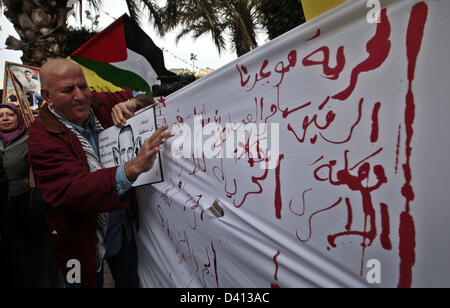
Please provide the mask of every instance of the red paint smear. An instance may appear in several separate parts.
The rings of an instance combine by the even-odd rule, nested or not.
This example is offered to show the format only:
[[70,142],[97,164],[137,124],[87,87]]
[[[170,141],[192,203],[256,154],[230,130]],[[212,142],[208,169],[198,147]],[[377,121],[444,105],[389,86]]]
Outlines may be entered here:
[[287,118],[290,114],[298,111],[307,107],[311,105],[311,102],[309,102],[291,110],[286,109],[282,111],[282,114],[283,118]]
[[[288,58],[291,66],[286,69],[283,72],[282,79],[278,85],[276,86],[277,88],[277,104],[275,107],[282,112],[282,116],[285,120],[290,114],[298,111],[311,105],[311,102],[306,103],[300,106],[299,106],[292,110],[290,110],[287,108],[283,110],[281,109],[280,104],[280,86],[284,77],[285,72],[289,71],[290,67],[295,67],[297,54],[296,56],[296,52],[294,49],[288,56]],[[272,107],[274,106],[272,104],[271,111],[273,111]],[[266,124],[267,122],[267,117],[266,119]]]
[[347,205],[348,217],[347,225],[345,227],[346,230],[349,231],[350,231],[352,224],[353,219],[352,208],[349,198],[345,198],[346,204]]
[[303,208],[301,213],[296,213],[292,208],[292,199],[289,204],[289,208],[292,213],[297,216],[304,216],[306,208],[305,203],[305,196],[306,192],[311,191],[312,191],[312,188],[310,189],[305,190],[302,194]]
[[396,156],[395,169],[395,173],[396,175],[398,171],[399,159],[400,147],[401,139],[401,124],[399,125],[397,141]]
[[317,38],[321,35],[321,31],[322,30],[318,29],[315,35],[309,39],[305,41],[311,41]]
[[388,208],[388,205],[384,203],[380,203],[381,217],[382,229],[380,237],[380,240],[383,248],[387,250],[392,250],[392,246],[390,238],[390,220]]
[[310,166],[314,165],[320,161],[324,158],[324,156],[320,156],[322,157],[319,157],[316,161],[311,164],[308,165]]
[[332,98],[340,100],[346,100],[352,93],[356,87],[359,75],[364,72],[368,72],[379,68],[384,63],[388,56],[391,49],[391,41],[389,40],[391,32],[391,26],[388,18],[387,17],[387,10],[383,9],[381,13],[381,22],[377,26],[376,34],[374,36],[366,45],[366,49],[369,54],[368,58],[354,68],[351,74],[351,78],[349,87],[340,93],[337,94]]
[[280,176],[281,166],[281,162],[284,158],[284,153],[279,156],[278,164],[276,168],[276,181],[275,200],[275,207],[276,217],[277,219],[281,219],[282,200],[281,193],[281,185]]
[[[279,280],[278,279],[278,272],[279,266],[277,260],[278,256],[280,255],[280,251],[276,251],[278,252],[274,255],[273,260],[275,264],[276,267],[274,277],[275,281]],[[280,286],[279,285],[275,283],[271,283],[271,288],[280,288]]]
[[413,218],[410,213],[410,202],[414,200],[414,192],[411,184],[412,176],[410,163],[412,151],[411,143],[414,132],[413,127],[415,116],[415,104],[414,95],[412,91],[412,84],[414,79],[417,60],[422,44],[426,22],[428,15],[428,6],[423,1],[413,6],[407,32],[406,41],[408,64],[408,72],[409,88],[406,97],[405,120],[406,139],[405,143],[406,147],[406,161],[403,166],[405,183],[401,191],[406,200],[405,211],[401,214],[399,231],[400,237],[399,249],[400,263],[400,275],[398,288],[408,288],[412,286],[412,268],[415,263],[415,226]]
[[275,264],[276,268],[274,276],[274,278],[277,282],[278,279],[278,275],[277,277],[278,273],[279,266],[277,260],[277,259],[280,254],[280,251],[279,251],[274,255],[273,260]]
[[324,137],[322,133],[320,133],[320,136],[326,141],[333,144],[343,144],[351,140],[353,133],[354,130],[361,120],[362,114],[362,109],[364,101],[363,97],[360,101],[358,109],[358,117],[356,121],[352,126],[350,130],[349,136],[344,140],[342,141],[334,141],[330,140],[325,137]]
[[241,203],[238,204],[237,205],[235,200],[234,199],[233,204],[236,208],[240,208],[245,202],[248,196],[252,194],[261,194],[263,191],[262,185],[258,182],[265,180],[267,178],[268,174],[268,169],[267,167],[264,173],[261,177],[257,177],[253,176],[251,177],[251,181],[259,187],[258,191],[253,191],[245,193],[245,194]]
[[166,99],[162,98],[160,98],[159,100],[158,98],[158,103],[161,103],[165,109],[167,107],[166,104]]
[[381,106],[381,102],[377,102],[374,107],[372,114],[372,129],[371,136],[370,138],[372,143],[373,143],[377,142],[379,134],[379,111]]
[[379,149],[359,162],[349,169],[351,171],[355,169],[364,162],[368,160],[373,157],[374,157],[383,151],[383,148],[381,148]]
[[319,110],[321,110],[326,106],[330,99],[330,96],[328,96],[324,102],[319,106]]
[[[337,181],[331,180],[331,161],[329,165],[324,165],[315,170],[314,176],[317,180],[321,181],[325,180],[317,177],[317,172],[327,166],[330,170],[330,183],[335,186],[342,185],[346,185],[353,191],[358,191],[361,193],[364,216],[364,231],[347,231],[328,236],[328,241],[331,247],[336,247],[335,241],[337,237],[354,235],[361,236],[363,239],[362,245],[363,249],[363,260],[366,247],[371,245],[377,234],[377,230],[375,218],[375,211],[373,206],[371,193],[380,188],[383,184],[388,182],[382,165],[376,165],[372,168],[378,182],[372,186],[364,186],[362,182],[368,178],[371,167],[371,165],[367,162],[361,165],[356,176],[351,174],[348,169],[348,160],[347,156],[349,151],[345,150],[345,168],[337,172]],[[370,230],[367,232],[367,226],[368,218],[370,223]],[[366,245],[366,239],[369,239],[369,243]]]
[[400,278],[398,286],[400,288],[410,288],[412,285],[412,267],[415,263],[415,249],[416,245],[415,238],[415,226],[413,218],[409,212],[403,212],[400,217],[400,227],[399,231],[400,239],[400,250],[399,255],[401,260],[400,265]]
[[263,63],[262,68],[261,66],[260,72],[261,80],[267,78],[271,76],[271,72],[270,71],[268,72],[264,72],[264,70],[267,66],[269,63],[270,62],[266,59]]
[[245,87],[249,81],[250,80],[250,76],[245,80],[243,79],[244,77],[242,73],[243,72],[246,76],[248,73],[248,72],[247,68],[243,65],[241,66],[242,70],[240,69],[238,64],[236,64],[236,67],[239,72],[241,79],[241,87]]
[[[313,52],[304,58],[302,63],[305,67],[309,66],[318,65],[322,65],[324,74],[326,75],[325,78],[332,80],[337,80],[340,74],[344,68],[346,63],[346,59],[344,53],[344,46],[340,46],[338,49],[336,59],[337,65],[333,68],[329,66],[330,52],[329,47],[324,46]],[[309,58],[319,52],[323,52],[323,61],[318,61],[310,60]]]
[[[301,242],[304,243],[308,242],[311,238],[312,236],[312,224],[311,222],[313,217],[318,214],[332,209],[338,205],[339,205],[342,200],[342,198],[339,198],[338,201],[329,207],[315,212],[309,217],[309,235],[306,240],[301,239],[298,233],[298,229],[296,232],[297,239]],[[337,246],[332,246],[335,247]]]
[[202,155],[203,166],[201,166],[200,161],[202,161],[198,158],[195,158],[194,154],[192,154],[192,157],[195,168],[194,169],[189,175],[193,175],[200,171],[206,173],[207,169],[205,158],[205,156],[203,152]]
[[[317,123],[317,119],[318,115],[316,114],[315,114],[310,121],[309,116],[305,116],[302,125],[303,132],[303,136],[300,138],[296,132],[294,130],[291,125],[291,123],[288,123],[287,129],[293,133],[298,142],[302,143],[305,141],[307,132],[308,132],[308,128],[314,123],[315,127],[321,130],[326,130],[333,122],[335,118],[335,114],[333,111],[329,111],[326,115],[325,123],[323,126]],[[317,140],[317,135],[313,136],[315,137],[310,138],[311,143],[314,144]]]

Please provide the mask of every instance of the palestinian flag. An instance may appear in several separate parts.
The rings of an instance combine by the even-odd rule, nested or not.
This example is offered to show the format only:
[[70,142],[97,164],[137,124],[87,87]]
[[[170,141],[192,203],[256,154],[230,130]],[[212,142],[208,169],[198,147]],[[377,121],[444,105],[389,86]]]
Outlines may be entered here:
[[158,76],[170,76],[175,74],[165,68],[162,50],[156,46],[149,36],[127,15],[123,15],[106,29],[96,35],[77,50],[69,57],[81,65],[85,74],[86,78],[91,89],[98,92],[113,92],[121,90],[126,87],[130,88],[135,91],[141,91],[151,95],[153,85],[160,84]]

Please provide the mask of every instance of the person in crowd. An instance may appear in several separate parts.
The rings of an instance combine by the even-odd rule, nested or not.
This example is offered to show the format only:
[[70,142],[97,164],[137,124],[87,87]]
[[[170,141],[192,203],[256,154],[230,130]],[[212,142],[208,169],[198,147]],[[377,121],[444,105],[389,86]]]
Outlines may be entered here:
[[7,186],[6,202],[2,202],[1,229],[1,235],[3,250],[3,267],[2,284],[11,287],[55,287],[58,279],[58,272],[52,260],[48,230],[44,214],[45,204],[36,189],[30,187],[30,170],[28,160],[28,136],[26,127],[19,108],[11,104],[1,104],[0,109],[0,150],[2,158],[2,163],[5,173],[0,173],[2,192]]
[[6,209],[6,205],[8,200],[8,191],[9,189],[8,184],[8,180],[6,175],[6,171],[3,165],[3,159],[4,155],[3,151],[0,151],[0,287],[4,288],[8,285],[7,276],[7,270],[8,272],[7,263],[5,241],[4,234],[3,229],[4,231],[4,210]]
[[66,59],[55,59],[44,64],[40,71],[41,85],[41,94],[47,103],[40,111],[39,116],[30,128],[29,149],[29,159],[36,175],[41,193],[48,205],[46,215],[50,228],[50,233],[54,255],[57,265],[64,273],[67,287],[102,287],[102,274],[103,260],[107,258],[116,287],[138,287],[137,266],[137,255],[131,228],[122,217],[131,212],[126,210],[134,203],[132,184],[140,174],[149,170],[153,167],[156,156],[165,140],[173,135],[164,124],[149,138],[144,142],[138,155],[132,160],[112,168],[102,168],[99,158],[97,133],[113,125],[120,127],[125,125],[127,119],[133,116],[135,111],[154,103],[154,99],[146,95],[139,95],[133,98],[133,92],[128,89],[113,93],[91,93],[82,70],[76,62]]
[[24,71],[25,79],[23,83],[24,90],[26,94],[31,108],[34,109],[38,109],[42,101],[42,97],[39,93],[39,82],[31,77],[33,77],[33,76],[31,71],[27,70],[25,72]]

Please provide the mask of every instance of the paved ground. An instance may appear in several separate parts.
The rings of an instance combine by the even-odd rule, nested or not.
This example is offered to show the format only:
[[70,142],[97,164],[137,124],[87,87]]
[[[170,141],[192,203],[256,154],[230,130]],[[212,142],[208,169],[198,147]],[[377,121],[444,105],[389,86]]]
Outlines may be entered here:
[[105,261],[104,278],[104,288],[114,288],[114,281],[111,274],[108,266],[106,262]]

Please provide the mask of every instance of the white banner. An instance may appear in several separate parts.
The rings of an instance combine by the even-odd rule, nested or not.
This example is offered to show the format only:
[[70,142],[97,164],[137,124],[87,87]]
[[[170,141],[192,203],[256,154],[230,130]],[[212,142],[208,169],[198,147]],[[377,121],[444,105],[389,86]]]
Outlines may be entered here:
[[448,119],[450,114],[450,31],[450,1],[384,0],[378,16],[364,1],[351,1],[293,30],[166,98],[157,113],[158,121],[170,123],[180,135],[170,140],[162,152],[164,183],[139,188],[140,228],[137,237],[139,256],[139,275],[143,287],[262,287],[450,287],[450,250],[448,236],[450,232],[450,152]]

